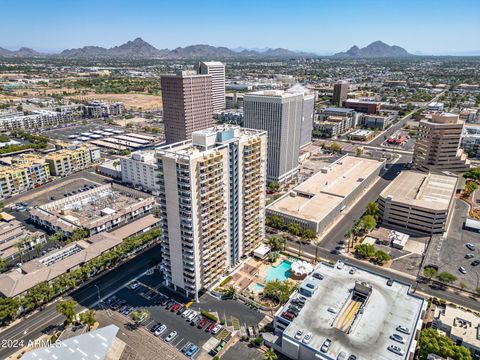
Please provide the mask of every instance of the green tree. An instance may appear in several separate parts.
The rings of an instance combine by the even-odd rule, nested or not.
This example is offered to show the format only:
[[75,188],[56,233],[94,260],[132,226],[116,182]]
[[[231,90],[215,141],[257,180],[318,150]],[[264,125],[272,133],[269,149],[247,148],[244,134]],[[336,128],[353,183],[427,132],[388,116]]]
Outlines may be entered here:
[[82,228],[83,229],[77,228],[79,229],[75,229],[69,239],[69,242],[73,242],[81,240],[87,237],[88,236],[88,232],[87,230]]
[[7,266],[7,261],[5,259],[1,258],[0,259],[0,273],[4,272],[6,270]]
[[467,179],[472,179],[478,181],[480,180],[480,168],[474,168],[469,170],[463,174],[463,177]]
[[374,216],[370,215],[364,215],[362,218],[362,225],[365,230],[370,231],[374,229],[377,225],[377,223]]
[[285,245],[286,241],[282,236],[275,235],[271,235],[269,236],[268,236],[265,242],[271,249],[273,251],[279,251],[283,250]]
[[472,194],[474,191],[478,189],[478,185],[474,182],[472,181],[470,181],[466,183],[464,191],[468,195]]
[[356,153],[356,156],[360,156],[364,153],[363,152],[362,148],[358,147],[356,149],[355,155]]
[[438,280],[445,283],[449,283],[453,282],[457,280],[457,277],[450,273],[444,271],[440,273],[436,276]]
[[82,324],[87,325],[88,329],[89,329],[95,324],[96,320],[95,315],[95,311],[93,310],[88,310],[84,312],[79,314],[79,319]]
[[272,181],[268,183],[268,188],[271,190],[276,192],[277,191],[280,189],[280,183],[276,181]]
[[376,221],[378,218],[378,216],[380,212],[380,209],[378,203],[374,202],[369,202],[366,210],[365,215],[370,215],[374,217]]
[[150,318],[150,312],[146,309],[143,308],[137,311],[133,311],[131,314],[131,317],[137,324],[147,320]]
[[74,321],[76,313],[76,307],[77,303],[75,300],[69,299],[71,300],[66,300],[61,302],[56,306],[56,310],[60,313],[66,317],[64,324],[67,325],[71,324]]
[[231,286],[229,286],[223,293],[224,297],[234,299],[236,295],[236,291],[235,287]]
[[271,215],[266,217],[266,225],[277,229],[281,230],[285,227],[285,223],[283,218],[275,215]]
[[333,142],[330,146],[330,150],[335,153],[338,153],[342,151],[342,146],[339,144],[335,142]]
[[435,268],[431,267],[425,267],[423,271],[424,276],[429,280],[430,280],[438,274],[438,272]]
[[291,282],[288,280],[281,281],[277,280],[269,281],[265,286],[263,290],[264,291],[264,295],[270,298],[275,300],[280,303],[284,303],[288,300],[290,296],[298,287],[296,283]]
[[18,299],[19,298],[0,298],[0,324],[5,324],[11,321],[15,320],[18,314],[20,303]]
[[360,244],[355,246],[355,253],[364,258],[370,258],[376,255],[376,249],[374,245],[370,244]]
[[264,354],[263,359],[266,360],[277,360],[278,358],[277,354],[275,352],[272,348],[269,348]]
[[455,360],[471,360],[472,358],[469,350],[465,347],[454,345],[453,341],[446,336],[439,334],[435,328],[426,328],[421,331],[418,343],[420,360],[426,360],[429,354],[435,354],[447,358],[451,358]]
[[375,253],[375,258],[378,264],[383,264],[388,261],[391,260],[391,256],[389,254],[382,250],[377,250]]
[[288,232],[291,234],[295,236],[299,236],[301,235],[303,231],[300,225],[296,223],[290,223],[287,228]]

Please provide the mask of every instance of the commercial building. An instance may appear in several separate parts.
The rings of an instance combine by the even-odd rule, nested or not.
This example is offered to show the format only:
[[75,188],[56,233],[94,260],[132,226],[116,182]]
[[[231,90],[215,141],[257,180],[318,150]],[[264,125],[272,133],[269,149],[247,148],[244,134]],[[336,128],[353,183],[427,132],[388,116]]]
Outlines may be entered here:
[[236,93],[230,93],[225,95],[226,107],[228,109],[239,109],[243,108],[244,94],[242,93],[238,93],[234,92]]
[[440,112],[444,110],[444,103],[440,102],[432,102],[427,105],[427,110],[429,111]]
[[433,327],[442,332],[452,340],[454,344],[465,347],[470,350],[473,359],[480,359],[480,316],[473,311],[469,310],[468,311],[452,305],[447,304],[443,307],[436,307],[435,309],[433,321]]
[[463,130],[462,134],[461,143],[461,148],[467,153],[470,158],[480,158],[480,127],[471,125],[469,126],[466,125]]
[[440,234],[446,231],[452,211],[458,178],[455,176],[414,171],[404,171],[381,192],[378,202],[380,209],[380,220],[386,225],[398,228],[404,231],[409,230],[415,233],[430,234]]
[[318,122],[314,124],[315,130],[322,132],[322,136],[329,137],[334,137],[340,135],[353,128],[357,126],[358,119],[358,115],[353,109],[339,108],[324,108],[318,115]]
[[[8,165],[4,166],[0,166],[0,198],[6,198],[11,196],[37,187],[45,183],[51,179],[51,175],[49,166],[44,159],[32,154],[25,154],[8,159]],[[6,161],[4,157],[3,161]]]
[[286,224],[297,223],[304,229],[311,229],[321,234],[334,220],[345,209],[365,190],[376,180],[385,163],[385,159],[376,160],[346,155],[325,167],[320,171],[271,204],[267,208],[267,215],[275,215],[283,218]]
[[212,76],[198,74],[194,71],[182,71],[175,75],[166,75],[161,77],[161,81],[163,108],[163,120],[165,128],[166,143],[173,143],[190,139],[192,132],[210,127],[214,125],[212,101]]
[[337,106],[342,106],[343,102],[348,99],[347,98],[348,94],[349,86],[348,82],[344,81],[340,81],[336,83],[335,83],[333,88],[333,92],[332,103]]
[[212,81],[212,106],[214,112],[221,111],[225,109],[225,66],[222,62],[214,61],[210,61],[206,62],[199,62],[198,73],[203,74],[211,75]]
[[459,119],[459,115],[447,113],[433,113],[430,119],[424,119],[419,122],[417,137],[415,144],[413,156],[413,167],[421,171],[446,171],[459,172],[466,171],[470,166],[470,162],[467,158],[467,156],[460,147],[460,142],[463,130],[464,122]]
[[140,189],[146,191],[157,194],[160,188],[156,177],[157,163],[154,150],[147,150],[134,152],[129,156],[125,156],[121,158],[121,174],[122,182]]
[[315,95],[309,90],[301,86],[296,85],[288,90],[288,92],[297,93],[303,93],[303,104],[301,124],[300,135],[300,140],[299,144],[300,148],[304,147],[312,142],[312,136],[314,117]]
[[367,141],[373,137],[374,136],[374,132],[370,130],[364,129],[358,129],[352,132],[347,135],[348,139],[358,141]]
[[85,118],[106,118],[112,116],[119,116],[123,114],[124,110],[124,104],[121,102],[109,103],[98,101],[92,101],[84,106],[83,110]]
[[38,348],[25,353],[21,358],[23,360],[57,360],[61,359],[78,360],[88,359],[103,360],[118,360],[122,358],[122,354],[126,346],[123,341],[116,337],[119,328],[112,324],[107,326],[63,340],[49,346]]
[[[422,298],[412,293],[409,284],[394,281],[389,287],[388,278],[367,269],[357,268],[339,261],[336,265],[321,263],[313,270],[316,277],[309,275],[291,296],[288,302],[276,312],[274,320],[274,335],[265,334],[265,342],[292,360],[327,360],[346,359],[352,355],[357,359],[408,360],[413,358],[418,338],[428,303]],[[403,343],[395,342],[390,337],[395,334],[403,339]],[[396,354],[388,348],[393,345],[401,349],[400,354]],[[296,316],[288,311],[293,306],[299,309]],[[401,326],[407,329],[402,332],[397,329]],[[324,346],[327,339],[331,341],[328,346]]]
[[161,211],[162,245],[162,265],[167,285],[187,296],[198,298],[199,291],[210,288],[228,269],[237,265],[241,258],[252,252],[263,241],[264,233],[266,132],[247,129],[236,126],[225,125],[192,133],[192,140],[157,148],[160,211]]
[[368,115],[366,114],[362,116],[361,115],[359,124],[363,127],[376,130],[383,130],[390,126],[395,118],[392,116]]
[[354,99],[348,99],[343,102],[343,107],[348,108],[354,109],[355,111],[368,114],[377,114],[380,109],[381,103],[379,102]]
[[49,167],[51,174],[55,176],[65,176],[74,172],[76,172],[86,168],[99,161],[101,157],[100,150],[96,147],[83,145],[79,146],[71,146],[68,148],[61,149],[50,154],[45,157],[45,160]]
[[54,232],[60,230],[67,234],[71,234],[78,229],[85,229],[91,235],[104,231],[110,230],[139,217],[151,211],[155,204],[155,198],[142,192],[123,186],[115,184],[107,184],[39,206],[30,209],[30,217],[32,221]]
[[244,98],[244,127],[249,128],[267,131],[268,135],[268,146],[267,179],[270,182],[274,181],[283,182],[287,181],[293,178],[297,175],[299,168],[299,153],[304,102],[304,95],[301,93],[295,93],[278,90],[265,90],[246,94]]
[[37,110],[39,111],[34,111],[29,115],[18,115],[16,114],[12,116],[0,117],[0,131],[12,131],[26,129],[34,129],[58,126],[73,120],[72,112],[59,112],[47,110]]

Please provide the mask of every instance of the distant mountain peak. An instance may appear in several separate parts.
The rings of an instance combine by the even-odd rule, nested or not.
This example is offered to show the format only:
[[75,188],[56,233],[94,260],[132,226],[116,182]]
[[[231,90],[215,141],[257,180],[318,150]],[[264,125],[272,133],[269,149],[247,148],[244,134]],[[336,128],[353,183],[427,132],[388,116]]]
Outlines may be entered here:
[[380,40],[378,40],[371,43],[364,48],[360,48],[355,45],[351,47],[348,51],[335,54],[334,53],[334,57],[341,58],[377,58],[398,57],[402,57],[413,56],[404,49],[396,45],[391,46],[387,44]]

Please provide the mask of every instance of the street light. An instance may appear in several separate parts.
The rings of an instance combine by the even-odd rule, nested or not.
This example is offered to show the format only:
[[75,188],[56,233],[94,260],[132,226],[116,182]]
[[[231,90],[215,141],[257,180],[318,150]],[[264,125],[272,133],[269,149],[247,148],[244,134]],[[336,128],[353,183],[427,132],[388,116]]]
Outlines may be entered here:
[[98,288],[97,289],[98,299],[100,302],[101,299],[100,294],[100,290],[98,286],[99,285],[94,284],[94,287]]

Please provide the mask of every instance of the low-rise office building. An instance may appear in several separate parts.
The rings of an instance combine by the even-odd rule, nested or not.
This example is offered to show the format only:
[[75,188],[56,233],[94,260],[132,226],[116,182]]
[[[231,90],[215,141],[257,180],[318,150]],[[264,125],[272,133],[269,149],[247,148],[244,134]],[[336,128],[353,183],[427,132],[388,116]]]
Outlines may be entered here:
[[427,110],[429,111],[433,111],[437,112],[440,111],[440,112],[444,110],[444,103],[440,102],[432,102],[427,105]]
[[469,157],[474,158],[480,158],[480,126],[469,125],[471,126],[465,126],[463,130],[461,142],[461,148],[467,153]]
[[370,130],[364,129],[358,129],[352,132],[347,135],[348,139],[358,141],[367,141],[371,139],[374,135],[374,132]]
[[323,136],[328,137],[334,137],[340,135],[357,126],[358,119],[358,115],[355,111],[351,109],[341,108],[324,108],[318,115],[318,121],[315,122],[314,126],[315,130],[319,131]]
[[440,234],[446,231],[452,211],[458,178],[454,176],[430,173],[424,173],[416,171],[404,171],[381,192],[378,202],[380,209],[380,220],[386,225],[401,229],[403,232],[408,230],[414,233],[429,234]]
[[139,191],[123,186],[115,184],[106,184],[95,188],[42,205],[33,208],[29,210],[32,221],[52,231],[56,231],[60,230],[68,235],[73,233],[76,229],[85,229],[91,235],[104,231],[107,231],[126,223],[143,215],[151,211],[155,205],[155,201],[154,197]]
[[[336,265],[320,263],[291,296],[285,305],[279,308],[274,317],[274,334],[264,334],[265,342],[292,360],[327,360],[346,359],[353,355],[357,359],[407,360],[413,358],[427,305],[424,299],[412,293],[409,284],[398,282],[389,283],[388,278],[366,269],[357,268],[339,261]],[[395,334],[402,339],[402,343],[394,341],[390,338]],[[392,345],[400,348],[399,355],[390,350]]]
[[157,194],[160,188],[160,186],[156,177],[157,162],[155,158],[155,150],[147,150],[134,152],[129,156],[125,156],[121,158],[121,177],[123,183],[136,187],[142,190]]
[[456,306],[449,305],[445,305],[445,307],[436,307],[433,320],[433,327],[443,332],[457,345],[463,346],[470,350],[473,359],[480,359],[480,316],[472,311],[467,311]]
[[0,165],[0,199],[6,198],[11,196],[37,187],[45,183],[51,179],[51,172],[48,164],[44,159],[32,154],[26,154],[6,159],[4,158],[2,162],[7,165]]
[[311,229],[321,234],[330,223],[343,211],[366,189],[377,179],[385,163],[385,159],[376,160],[346,155],[326,167],[271,204],[267,208],[267,215],[276,215],[284,219],[285,223],[296,223],[305,229]]
[[363,127],[370,129],[379,130],[383,130],[390,126],[395,118],[391,116],[369,115],[364,115],[360,117],[360,125]]
[[101,118],[113,116],[119,116],[123,114],[124,110],[124,104],[121,102],[109,103],[98,101],[93,101],[84,106],[84,116],[87,118]]
[[343,102],[343,107],[353,109],[358,112],[369,114],[377,114],[380,109],[381,105],[381,102],[363,100],[353,99],[348,99]]

